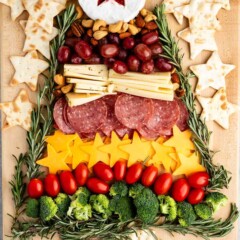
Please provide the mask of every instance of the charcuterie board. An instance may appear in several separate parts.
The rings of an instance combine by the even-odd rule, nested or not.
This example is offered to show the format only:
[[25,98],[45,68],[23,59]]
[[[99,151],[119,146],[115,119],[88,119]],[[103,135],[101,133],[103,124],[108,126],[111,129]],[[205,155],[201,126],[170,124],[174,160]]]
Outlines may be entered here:
[[[228,99],[231,103],[239,104],[240,100],[240,61],[239,57],[240,51],[239,43],[240,39],[240,30],[239,32],[240,18],[239,14],[240,8],[240,3],[236,0],[231,1],[231,11],[221,10],[218,15],[223,30],[217,32],[216,36],[219,54],[222,61],[230,64],[234,64],[237,67],[227,76],[226,80]],[[240,128],[239,124],[240,120],[239,111],[230,117],[230,128],[226,131],[213,122],[208,123],[209,130],[213,132],[211,138],[211,149],[217,152],[214,158],[214,162],[224,165],[232,174],[232,179],[228,189],[223,191],[228,197],[230,202],[238,202],[239,184],[239,144]],[[23,85],[16,87],[9,87],[9,80],[13,77],[14,70],[9,59],[11,55],[22,55],[22,51],[24,39],[24,34],[19,23],[11,21],[10,16],[10,11],[8,7],[0,5],[0,27],[1,73],[1,102],[11,101],[17,94],[19,90]],[[8,183],[11,179],[14,171],[14,159],[11,155],[18,155],[26,150],[27,146],[26,140],[26,131],[19,127],[9,128],[1,132],[2,140],[2,197],[2,204],[3,234],[2,239],[6,238],[5,236],[10,234],[11,223],[12,219],[8,215],[14,213],[14,207],[10,188]],[[189,66],[202,63],[207,61],[211,54],[208,52],[203,52],[194,61],[190,60],[189,47],[186,42],[180,40],[179,44],[184,54],[183,68],[186,70]],[[187,26],[186,18],[183,25],[179,25],[172,16],[167,16],[173,35],[182,30]],[[169,240],[172,239],[192,239],[192,237],[185,237],[181,235],[174,234],[173,236],[165,231],[156,230],[159,239]],[[217,213],[215,217],[225,218],[229,212],[229,204]],[[237,240],[237,225],[227,237],[219,238],[221,240],[228,239]],[[156,0],[147,0],[146,8],[152,9],[160,2]],[[210,90],[203,93],[207,97],[211,97],[214,92]],[[28,90],[30,97],[34,103],[35,94]],[[194,77],[191,81],[194,88],[197,83]],[[24,14],[19,18],[26,19],[28,15]],[[200,109],[200,105],[196,108]]]

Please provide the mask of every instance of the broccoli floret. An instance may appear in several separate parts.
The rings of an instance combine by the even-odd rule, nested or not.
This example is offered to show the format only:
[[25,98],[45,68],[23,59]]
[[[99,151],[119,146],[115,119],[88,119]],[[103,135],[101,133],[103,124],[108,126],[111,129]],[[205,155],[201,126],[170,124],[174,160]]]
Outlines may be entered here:
[[70,199],[68,195],[63,193],[59,193],[57,197],[54,199],[56,204],[58,208],[57,216],[58,215],[60,217],[64,217],[66,214],[70,205],[71,200]]
[[56,214],[58,210],[58,208],[57,206],[51,197],[46,196],[42,196],[40,199],[40,217],[42,220],[43,221],[50,221]]
[[206,197],[205,202],[209,204],[212,208],[213,209],[213,213],[215,213],[220,207],[225,205],[227,202],[228,198],[224,194],[217,192],[213,192],[209,193]]
[[116,196],[111,199],[110,202],[110,210],[117,214],[120,221],[126,221],[133,218],[134,216],[134,208],[132,200],[127,196],[122,197],[120,196]]
[[85,205],[88,203],[90,195],[90,191],[85,187],[80,187],[73,196],[72,199],[75,200],[73,199],[78,199],[78,202],[82,205],[84,206]]
[[115,182],[111,187],[110,190],[110,194],[111,196],[115,196],[118,195],[124,197],[122,196],[127,196],[128,194],[128,188],[126,183],[122,181],[117,181],[119,182]]
[[80,221],[86,221],[90,218],[92,217],[92,212],[91,205],[87,204],[83,206],[82,205],[76,208],[75,207],[73,211],[75,219],[79,220]]
[[196,219],[196,215],[193,208],[191,204],[186,202],[181,202],[177,203],[177,214],[178,220],[181,226],[186,227],[191,225]]
[[212,209],[208,204],[204,203],[199,203],[201,204],[194,205],[194,209],[197,216],[202,219],[206,220],[210,218],[212,215]]
[[129,196],[133,198],[137,198],[135,197],[139,194],[141,194],[142,190],[145,188],[142,184],[138,183],[134,183],[136,184],[131,185],[129,189]]
[[154,222],[159,210],[159,204],[158,200],[156,196],[152,191],[152,190],[148,188],[144,188],[141,192],[141,194],[137,194],[134,200],[134,204],[136,208],[137,212],[137,216],[144,222],[142,223],[150,223]]
[[90,198],[90,203],[92,207],[97,213],[101,213],[103,218],[108,218],[111,214],[109,210],[109,202],[110,202],[107,196],[102,194],[98,194],[100,195],[92,195]]
[[172,221],[176,219],[177,215],[177,205],[174,199],[169,196],[161,195],[159,195],[158,198],[160,205],[160,213],[164,215],[167,215],[166,218],[167,221]]
[[29,217],[34,218],[38,218],[39,216],[39,201],[36,199],[32,199],[30,198],[27,203],[26,210],[26,215]]

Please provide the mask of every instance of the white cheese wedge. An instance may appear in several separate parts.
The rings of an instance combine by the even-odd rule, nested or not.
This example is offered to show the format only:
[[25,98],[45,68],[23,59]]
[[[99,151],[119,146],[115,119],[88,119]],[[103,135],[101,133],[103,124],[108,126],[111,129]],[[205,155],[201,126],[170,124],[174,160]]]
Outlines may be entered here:
[[171,72],[157,72],[147,75],[142,73],[128,72],[124,74],[119,74],[112,70],[113,69],[109,70],[109,78],[110,82],[112,79],[124,79],[141,81],[146,82],[152,82],[157,83],[162,82],[169,83],[169,82],[171,78]]
[[100,94],[104,94],[104,92],[95,90],[90,90],[82,89],[78,89],[74,88],[73,91],[76,93],[89,93]]
[[89,84],[99,86],[106,86],[108,85],[108,81],[96,81],[87,79],[71,78],[66,78],[66,82],[68,83],[79,84],[77,83],[82,84]]
[[75,83],[75,89],[84,90],[88,90],[99,91],[106,92],[107,91],[107,87],[100,86],[88,84],[77,83],[76,85]]
[[66,96],[66,98],[70,107],[81,105],[98,99],[102,97],[111,94],[96,94],[80,93],[67,93]]
[[134,88],[127,87],[118,85],[115,85],[114,88],[115,91],[120,92],[121,92],[138,96],[143,97],[157,99],[171,101],[173,101],[174,97],[174,91],[168,90],[164,90],[161,92],[157,92],[142,90]]
[[65,64],[64,67],[64,76],[67,77],[71,77],[87,79],[93,80],[106,81],[107,81],[108,77],[108,71],[107,66],[102,64],[96,65],[79,65]]
[[98,4],[99,0],[91,0],[91,2],[88,0],[78,0],[85,13],[92,19],[97,20],[95,19],[100,19],[104,20],[109,24],[115,23],[119,21],[121,21],[128,22],[136,17],[141,9],[143,8],[145,4],[145,0],[126,0],[124,1],[124,5],[119,4],[117,1],[113,0],[107,0],[103,1],[99,6]]

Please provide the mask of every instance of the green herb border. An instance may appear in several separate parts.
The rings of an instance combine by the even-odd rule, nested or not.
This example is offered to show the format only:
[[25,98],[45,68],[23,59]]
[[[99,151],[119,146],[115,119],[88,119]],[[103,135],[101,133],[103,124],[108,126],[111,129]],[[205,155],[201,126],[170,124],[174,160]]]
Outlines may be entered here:
[[[40,176],[42,173],[35,161],[40,158],[45,148],[44,137],[53,131],[52,123],[53,124],[52,110],[54,99],[52,92],[54,87],[53,78],[57,71],[58,67],[56,56],[58,48],[64,44],[65,33],[76,17],[74,6],[69,6],[63,14],[57,18],[59,27],[59,34],[51,44],[51,56],[49,72],[49,76],[45,81],[44,87],[39,91],[37,107],[32,114],[32,127],[27,136],[27,141],[29,146],[29,150],[25,155],[21,154],[16,160],[15,173],[10,184],[16,211],[15,216],[11,216],[13,220],[11,238],[25,240],[37,235],[52,239],[55,234],[60,234],[60,238],[68,240],[89,239],[93,237],[98,237],[103,239],[122,240],[130,239],[128,235],[135,232],[140,229],[149,231],[156,240],[157,238],[152,229],[153,227],[163,229],[171,233],[190,234],[201,237],[207,240],[211,237],[221,237],[227,235],[233,228],[233,223],[237,220],[239,213],[235,204],[231,204],[231,209],[229,217],[225,221],[212,219],[206,220],[196,220],[190,227],[183,227],[175,222],[164,222],[160,224],[156,221],[153,225],[143,225],[141,221],[135,219],[125,222],[120,222],[116,219],[112,218],[107,220],[95,215],[91,220],[83,222],[75,221],[67,217],[63,219],[56,218],[48,223],[38,220],[34,222],[24,221],[19,220],[19,217],[24,210],[24,197],[26,186],[24,182],[24,177],[31,178]],[[230,179],[227,172],[223,166],[217,166],[212,163],[213,152],[209,150],[209,144],[210,134],[204,122],[201,121],[195,109],[194,99],[188,79],[194,76],[190,73],[184,74],[181,66],[182,56],[175,40],[172,36],[164,13],[164,5],[159,5],[154,11],[157,17],[156,21],[161,35],[160,39],[163,43],[164,52],[163,56],[169,59],[176,69],[181,81],[181,86],[185,91],[185,95],[183,99],[190,113],[189,126],[195,135],[194,140],[196,146],[202,157],[202,164],[205,166],[212,177],[210,186],[208,190],[217,190],[228,186]],[[27,166],[27,173],[25,176],[22,170],[24,165]],[[43,99],[46,102],[44,106],[41,105]]]

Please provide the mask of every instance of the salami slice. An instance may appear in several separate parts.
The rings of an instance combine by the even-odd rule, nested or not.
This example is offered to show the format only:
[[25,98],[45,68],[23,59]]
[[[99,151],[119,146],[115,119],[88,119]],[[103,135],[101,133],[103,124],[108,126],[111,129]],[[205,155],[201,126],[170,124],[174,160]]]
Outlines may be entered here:
[[146,122],[147,122],[152,113],[153,109],[152,99],[144,98],[127,94],[123,94],[119,96],[118,97],[115,106],[115,114],[118,120],[125,126],[131,129],[136,129],[140,127]]
[[147,128],[147,126],[143,125],[144,126],[140,126],[142,127],[137,129],[140,135],[147,140],[154,140],[160,136],[160,134],[159,133],[154,131]]
[[180,109],[180,115],[176,124],[181,131],[186,131],[184,130],[188,129],[188,124],[189,114],[187,109],[185,105],[181,99],[176,99],[179,107]]
[[79,133],[90,133],[97,132],[97,131],[101,126],[103,122],[105,122],[107,115],[107,107],[104,101],[100,99],[93,101],[85,104],[73,107],[68,107],[67,110],[67,118],[69,122],[75,131]]
[[159,133],[163,130],[171,130],[172,128],[176,123],[179,117],[180,113],[179,107],[177,102],[176,100],[172,101],[166,101],[153,99],[153,104],[154,108],[153,113],[146,123],[147,128],[154,131]]
[[127,136],[131,139],[133,136],[134,130],[126,127],[125,126],[121,124],[121,126],[119,126],[119,127],[115,129],[115,131],[120,138],[122,138],[126,135],[129,135]]
[[67,103],[65,99],[64,98],[60,98],[55,104],[54,106],[53,115],[55,122],[59,129],[63,132],[67,134],[70,134],[75,133],[75,130],[66,124],[65,120],[64,122],[63,113],[64,107]]

